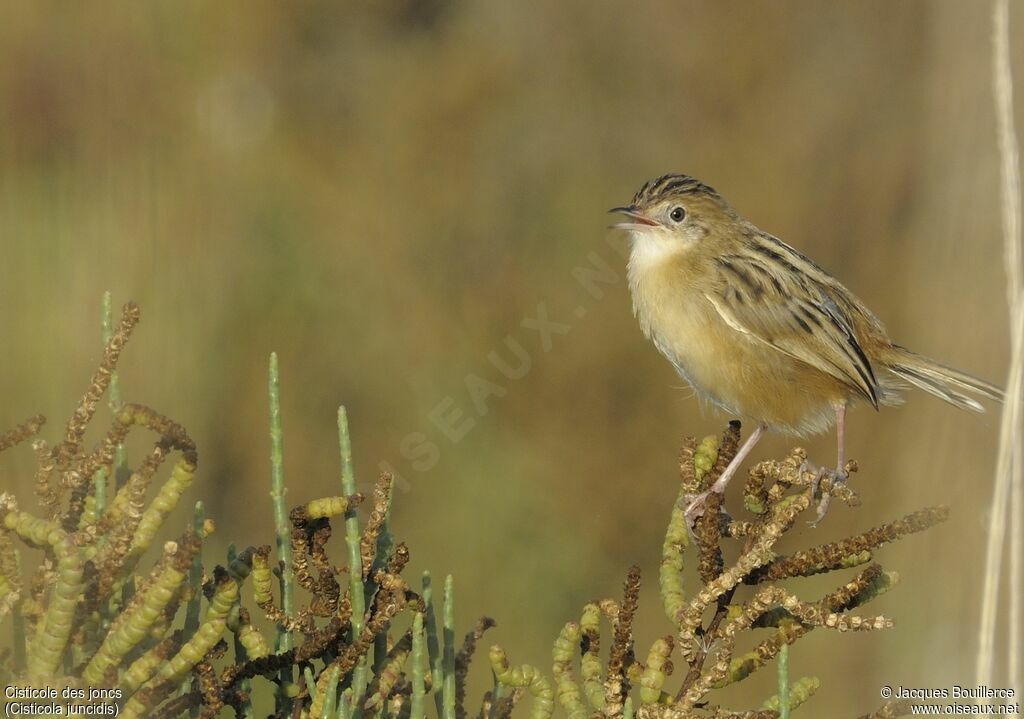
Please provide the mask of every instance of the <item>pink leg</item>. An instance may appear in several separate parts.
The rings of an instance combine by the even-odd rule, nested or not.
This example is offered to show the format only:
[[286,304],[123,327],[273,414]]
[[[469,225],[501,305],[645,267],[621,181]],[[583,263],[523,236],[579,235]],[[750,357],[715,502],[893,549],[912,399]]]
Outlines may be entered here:
[[742,463],[765,433],[767,429],[766,425],[760,424],[739,448],[735,456],[712,486],[710,491],[718,493],[723,493],[732,477],[738,470]]
[[709,490],[698,495],[690,502],[685,511],[686,519],[691,526],[697,516],[703,512],[703,505],[710,493],[723,493],[732,477],[734,476],[745,459],[765,433],[767,429],[766,425],[760,424],[749,436],[740,447],[734,457]]
[[837,465],[836,467],[837,473],[843,473],[845,464],[845,424],[846,404],[844,403],[836,406],[836,421],[837,441],[838,445],[837,450]]
[[[833,475],[833,481],[837,482],[845,480],[845,423],[846,403],[836,405],[837,459],[836,469]],[[816,519],[810,524],[815,527],[824,517],[828,510],[831,498],[828,492],[822,494],[818,505]],[[814,484],[814,491],[817,492],[817,484],[828,472],[823,467],[819,472]]]

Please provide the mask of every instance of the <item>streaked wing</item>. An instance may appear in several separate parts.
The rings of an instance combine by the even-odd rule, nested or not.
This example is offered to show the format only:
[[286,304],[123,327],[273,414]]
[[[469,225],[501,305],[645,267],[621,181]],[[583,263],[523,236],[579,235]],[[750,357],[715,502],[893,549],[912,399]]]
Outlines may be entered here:
[[719,291],[705,295],[722,317],[732,328],[760,341],[777,350],[802,361],[842,381],[878,408],[879,386],[871,366],[854,333],[852,320],[842,308],[833,288],[813,278],[824,271],[787,245],[767,235],[759,235],[750,247],[716,258],[716,270],[720,274]]

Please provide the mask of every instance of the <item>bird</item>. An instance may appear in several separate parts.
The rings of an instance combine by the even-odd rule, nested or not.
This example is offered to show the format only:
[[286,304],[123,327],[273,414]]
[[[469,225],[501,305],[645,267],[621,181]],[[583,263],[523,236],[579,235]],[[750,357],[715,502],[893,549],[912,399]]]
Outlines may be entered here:
[[[685,514],[691,527],[711,492],[721,493],[760,439],[769,431],[802,438],[836,428],[837,460],[834,470],[818,469],[817,482],[827,473],[838,481],[845,481],[845,431],[847,407],[859,401],[875,408],[902,404],[902,390],[913,385],[961,409],[984,413],[980,398],[1003,401],[1003,389],[893,343],[881,321],[843,284],[802,253],[743,218],[714,188],[686,174],[666,174],[642,184],[629,205],[610,209],[626,219],[611,226],[631,235],[627,272],[634,313],[643,332],[700,398],[756,427],[709,490],[689,498]],[[818,504],[817,524],[828,510],[827,492]]]

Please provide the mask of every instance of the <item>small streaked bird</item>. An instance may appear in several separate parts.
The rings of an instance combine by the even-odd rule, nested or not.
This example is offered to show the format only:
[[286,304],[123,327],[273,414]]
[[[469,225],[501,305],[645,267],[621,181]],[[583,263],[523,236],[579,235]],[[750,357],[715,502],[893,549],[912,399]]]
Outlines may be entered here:
[[[689,176],[672,173],[644,183],[629,205],[610,210],[628,218],[612,227],[629,231],[632,239],[627,274],[635,313],[643,331],[700,397],[756,426],[710,491],[721,493],[756,443],[769,430],[802,437],[836,427],[839,453],[834,478],[845,479],[844,426],[846,407],[856,399],[876,407],[901,403],[900,389],[910,383],[962,409],[984,412],[976,396],[1003,401],[1002,389],[895,344],[874,314],[841,283],[801,253],[744,219],[712,188]],[[693,498],[686,510],[689,522],[700,514],[708,492]],[[821,519],[829,502],[826,494],[817,510]]]

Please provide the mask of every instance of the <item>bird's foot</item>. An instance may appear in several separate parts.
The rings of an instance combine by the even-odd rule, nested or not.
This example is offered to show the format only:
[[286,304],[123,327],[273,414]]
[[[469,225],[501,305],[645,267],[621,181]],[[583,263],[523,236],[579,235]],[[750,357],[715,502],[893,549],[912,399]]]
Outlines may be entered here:
[[[817,527],[827,514],[835,487],[846,482],[849,476],[849,472],[845,468],[833,469],[823,467],[817,469],[811,484],[812,497],[819,497],[815,520],[809,522],[810,526]],[[814,471],[811,465],[805,462],[807,469]]]
[[689,532],[692,538],[694,535],[694,529],[697,519],[704,515],[706,502],[712,494],[717,493],[714,489],[695,494],[688,494],[683,497],[683,502],[685,507],[684,514],[684,518]]

